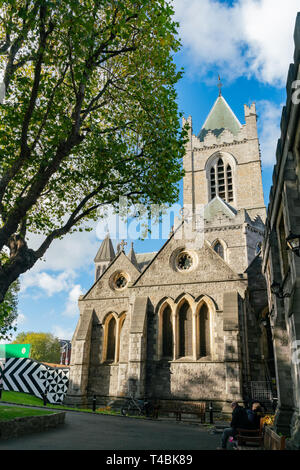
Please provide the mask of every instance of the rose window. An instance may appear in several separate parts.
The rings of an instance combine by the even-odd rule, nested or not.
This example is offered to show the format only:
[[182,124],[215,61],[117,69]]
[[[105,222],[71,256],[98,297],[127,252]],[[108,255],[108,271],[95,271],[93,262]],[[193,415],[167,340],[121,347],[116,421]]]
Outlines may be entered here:
[[190,269],[192,267],[193,263],[192,256],[187,253],[181,253],[178,257],[177,261],[177,265],[178,269],[182,271],[186,271]]
[[125,288],[128,282],[126,277],[124,275],[120,274],[116,279],[115,281],[115,285],[117,289],[121,289]]

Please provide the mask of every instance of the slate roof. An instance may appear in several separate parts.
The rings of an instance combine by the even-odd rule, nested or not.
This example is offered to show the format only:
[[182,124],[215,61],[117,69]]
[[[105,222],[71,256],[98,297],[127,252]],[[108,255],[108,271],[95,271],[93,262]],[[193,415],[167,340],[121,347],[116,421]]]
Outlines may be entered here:
[[226,101],[223,96],[219,96],[216,101],[207,118],[198,136],[198,137],[202,142],[210,130],[218,137],[225,129],[229,130],[233,135],[237,135],[241,129],[242,126],[238,119],[235,115]]
[[131,244],[131,248],[127,256],[135,267],[140,270],[137,260],[133,245],[133,241]]
[[138,265],[140,271],[142,272],[150,263],[157,253],[158,252],[154,252],[150,253],[138,253],[136,254],[136,258]]
[[217,196],[213,199],[205,206],[204,211],[204,217],[206,221],[209,221],[214,219],[220,211],[222,212],[230,218],[234,218],[237,214],[237,210],[233,208],[230,204],[225,201],[218,196]]
[[112,261],[115,257],[115,253],[112,242],[110,238],[109,234],[107,234],[100,247],[94,259],[94,262],[108,261]]

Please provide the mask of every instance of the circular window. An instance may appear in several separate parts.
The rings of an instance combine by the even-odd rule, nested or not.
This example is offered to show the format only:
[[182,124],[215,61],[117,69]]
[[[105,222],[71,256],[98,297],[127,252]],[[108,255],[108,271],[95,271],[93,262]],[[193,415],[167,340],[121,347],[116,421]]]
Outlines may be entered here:
[[118,275],[115,281],[115,284],[116,288],[120,289],[125,288],[128,282],[127,278],[123,275],[122,274]]
[[120,272],[115,273],[110,279],[109,283],[111,288],[117,290],[121,290],[127,287],[129,280],[128,276],[123,272],[122,272],[118,271]]
[[177,258],[177,266],[180,271],[187,271],[191,269],[193,265],[193,261],[192,257],[189,253],[185,252],[183,252],[179,254]]

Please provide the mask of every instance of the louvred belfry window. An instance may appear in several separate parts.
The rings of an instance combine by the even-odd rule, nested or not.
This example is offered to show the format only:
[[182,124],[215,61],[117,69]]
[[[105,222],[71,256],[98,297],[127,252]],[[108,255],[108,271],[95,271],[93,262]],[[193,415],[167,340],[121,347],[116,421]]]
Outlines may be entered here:
[[225,181],[225,177],[223,160],[220,158],[217,165],[218,186],[218,194],[220,198],[225,200],[226,198]]
[[233,175],[232,167],[228,163],[225,169],[224,160],[220,156],[215,162],[215,164],[211,167],[209,176],[210,180],[210,201],[218,195],[220,198],[229,203],[234,201]]
[[227,168],[227,200],[228,202],[232,202],[234,198],[233,197],[233,186],[232,171],[231,167],[228,163]]
[[213,199],[216,195],[216,184],[215,169],[213,168],[211,168],[211,199]]

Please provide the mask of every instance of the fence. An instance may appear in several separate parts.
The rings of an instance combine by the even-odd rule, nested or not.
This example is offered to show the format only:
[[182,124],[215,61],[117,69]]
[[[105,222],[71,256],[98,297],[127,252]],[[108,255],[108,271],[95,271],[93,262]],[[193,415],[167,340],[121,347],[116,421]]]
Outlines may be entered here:
[[67,393],[69,382],[69,368],[54,368],[28,358],[8,358],[0,368],[0,385],[2,380],[3,389],[9,391],[14,391],[32,394],[40,398],[46,395],[48,401],[52,404],[62,403],[66,393]]
[[272,384],[270,382],[264,381],[252,381],[254,382],[250,382],[250,393],[251,399],[252,401],[256,400],[261,403],[267,408],[271,408],[273,409],[275,401],[276,401],[276,395],[273,390],[272,388]]

